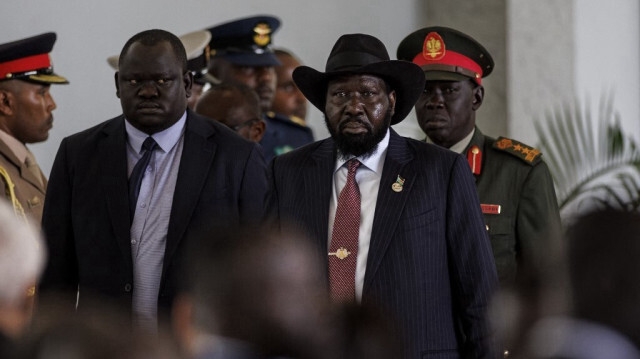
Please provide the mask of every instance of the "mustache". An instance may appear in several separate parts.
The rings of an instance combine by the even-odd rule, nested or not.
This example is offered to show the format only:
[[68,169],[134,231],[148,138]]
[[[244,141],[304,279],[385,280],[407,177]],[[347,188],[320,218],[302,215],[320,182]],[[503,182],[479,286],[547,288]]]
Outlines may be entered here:
[[369,130],[373,130],[371,124],[365,121],[364,121],[359,117],[349,117],[342,119],[338,124],[338,129],[341,130],[345,128],[349,123],[356,123],[365,127]]

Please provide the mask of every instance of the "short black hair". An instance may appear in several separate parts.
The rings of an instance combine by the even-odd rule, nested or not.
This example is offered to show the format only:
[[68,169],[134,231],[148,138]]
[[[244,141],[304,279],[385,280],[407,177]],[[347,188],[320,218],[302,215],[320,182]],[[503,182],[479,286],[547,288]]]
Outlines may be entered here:
[[245,84],[240,82],[234,81],[230,81],[214,85],[206,92],[215,93],[223,93],[228,92],[233,93],[237,93],[244,99],[245,106],[253,110],[256,109],[258,116],[262,113],[260,109],[260,101],[259,97],[255,91]]
[[170,44],[176,57],[182,63],[182,72],[187,71],[187,56],[184,46],[178,37],[167,31],[159,29],[151,29],[136,34],[126,42],[120,54],[118,67],[121,67],[123,59],[129,49],[134,43],[138,42],[146,46],[152,46],[165,41]]

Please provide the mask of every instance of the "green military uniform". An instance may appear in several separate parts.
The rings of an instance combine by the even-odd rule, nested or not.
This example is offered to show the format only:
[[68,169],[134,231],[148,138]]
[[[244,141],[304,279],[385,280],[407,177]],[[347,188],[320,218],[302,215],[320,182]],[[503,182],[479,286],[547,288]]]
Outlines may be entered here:
[[477,188],[493,250],[501,286],[512,284],[525,265],[535,268],[540,265],[539,260],[540,256],[547,255],[548,241],[551,235],[560,228],[560,217],[552,178],[547,166],[542,160],[539,151],[516,141],[504,138],[494,139],[484,135],[477,127],[470,143],[463,153],[473,168],[474,154],[474,145],[478,150],[475,159],[477,167],[474,172]]

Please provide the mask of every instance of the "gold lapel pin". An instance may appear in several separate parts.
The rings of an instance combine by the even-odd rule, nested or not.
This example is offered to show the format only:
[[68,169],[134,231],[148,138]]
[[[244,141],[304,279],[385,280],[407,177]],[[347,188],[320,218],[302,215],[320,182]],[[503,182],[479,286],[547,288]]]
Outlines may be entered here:
[[398,192],[398,193],[402,191],[405,180],[405,179],[398,175],[396,180],[397,181],[392,184],[392,189],[394,192]]

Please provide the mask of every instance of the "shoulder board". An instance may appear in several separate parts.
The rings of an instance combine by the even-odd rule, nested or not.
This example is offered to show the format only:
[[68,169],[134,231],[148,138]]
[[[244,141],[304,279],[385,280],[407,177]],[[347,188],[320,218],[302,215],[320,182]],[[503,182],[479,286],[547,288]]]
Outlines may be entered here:
[[529,164],[534,165],[541,161],[541,152],[537,149],[529,146],[518,141],[503,137],[499,137],[493,144],[493,148],[501,151],[506,152],[519,158],[525,162]]
[[276,113],[272,111],[269,111],[264,114],[270,119],[279,120],[279,121],[286,122],[292,124],[294,124],[301,127],[307,127],[307,126],[306,122],[302,119],[298,117],[294,116],[287,116],[282,114]]

